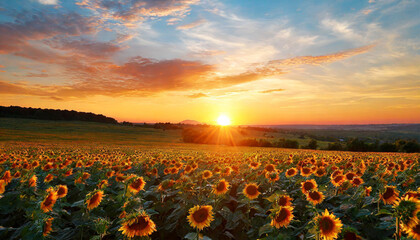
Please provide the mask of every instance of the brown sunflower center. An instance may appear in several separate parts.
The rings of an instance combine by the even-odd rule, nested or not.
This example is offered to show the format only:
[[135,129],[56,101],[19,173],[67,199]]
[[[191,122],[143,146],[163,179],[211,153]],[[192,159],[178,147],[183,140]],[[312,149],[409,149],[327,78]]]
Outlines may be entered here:
[[137,218],[136,222],[135,222],[127,227],[131,228],[129,229],[141,231],[142,230],[149,226],[149,221],[147,220],[142,216],[141,216]]
[[314,188],[314,184],[311,182],[305,182],[303,186],[305,190],[310,190]]
[[49,206],[53,204],[53,198],[52,194],[49,194],[47,198],[45,199],[44,204],[45,206]]
[[143,183],[144,182],[140,179],[136,179],[136,180],[132,182],[131,186],[136,189],[139,189]]
[[303,168],[302,171],[305,175],[306,174],[310,173],[310,169],[308,168]]
[[415,225],[412,229],[412,231],[418,235],[420,235],[420,224]]
[[327,216],[323,216],[319,222],[319,225],[322,232],[325,234],[331,233],[334,229],[335,224],[334,223],[333,219]]
[[362,184],[361,183],[360,179],[356,178],[353,180],[354,185],[355,184],[358,185]]
[[60,187],[57,192],[58,195],[62,195],[66,193],[65,188],[64,187]]
[[341,176],[336,176],[334,179],[335,182],[339,182],[342,181],[343,177],[344,176],[339,175]]
[[274,171],[274,166],[270,164],[271,165],[267,165],[265,169],[266,169],[266,171],[270,172]]
[[355,176],[355,174],[353,173],[348,173],[347,175],[346,173],[346,177],[348,180],[352,180]]
[[257,188],[255,185],[251,185],[247,186],[246,190],[247,194],[252,195],[250,196],[257,194],[258,189]]
[[224,182],[220,182],[217,187],[218,192],[219,191],[221,191],[225,190],[226,186],[226,183]]
[[295,172],[295,170],[293,169],[289,169],[287,172],[288,175],[293,175]]
[[208,211],[204,208],[200,208],[200,209],[194,212],[192,216],[193,216],[194,220],[198,223],[202,223],[202,222],[206,221],[209,215]]
[[320,200],[321,196],[319,192],[313,191],[315,192],[310,192],[309,195],[311,199],[316,200],[314,201]]
[[278,205],[281,206],[286,206],[288,204],[288,200],[287,197],[282,196],[282,198],[281,196],[278,200]]
[[286,220],[289,215],[289,211],[283,208],[277,213],[275,220],[277,221],[275,222],[281,222],[285,220]]
[[204,177],[209,177],[210,176],[210,172],[205,172],[204,175]]
[[91,197],[89,204],[91,204],[89,205],[94,204],[99,201],[99,194],[97,193],[95,194]]
[[392,188],[387,188],[384,194],[383,193],[383,198],[386,199],[387,199],[391,198],[394,194],[394,189]]

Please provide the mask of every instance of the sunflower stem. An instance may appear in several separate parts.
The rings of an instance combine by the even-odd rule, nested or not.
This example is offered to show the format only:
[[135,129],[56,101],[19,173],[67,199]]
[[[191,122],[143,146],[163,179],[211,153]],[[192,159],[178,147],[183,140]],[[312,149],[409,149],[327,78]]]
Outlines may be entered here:
[[400,240],[400,229],[399,224],[400,226],[400,219],[398,215],[396,218],[396,234],[395,238],[396,240]]

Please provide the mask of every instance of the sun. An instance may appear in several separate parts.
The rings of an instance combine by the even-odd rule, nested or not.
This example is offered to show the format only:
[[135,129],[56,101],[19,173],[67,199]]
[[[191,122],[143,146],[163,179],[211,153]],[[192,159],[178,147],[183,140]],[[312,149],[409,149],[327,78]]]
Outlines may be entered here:
[[227,126],[231,124],[231,121],[229,117],[225,115],[220,115],[217,120],[218,125],[225,126]]

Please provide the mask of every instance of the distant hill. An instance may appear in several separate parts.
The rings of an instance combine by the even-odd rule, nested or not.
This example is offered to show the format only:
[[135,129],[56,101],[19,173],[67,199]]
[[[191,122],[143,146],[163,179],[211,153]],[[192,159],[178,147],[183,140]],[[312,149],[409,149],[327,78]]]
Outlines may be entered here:
[[181,121],[180,124],[197,125],[201,125],[203,123],[193,120],[183,120],[185,121]]
[[68,121],[80,121],[95,122],[117,124],[118,122],[114,118],[103,116],[105,115],[91,113],[65,110],[46,109],[36,108],[28,108],[16,106],[10,106],[8,107],[0,106],[0,117],[15,118],[21,118],[34,119],[45,120]]

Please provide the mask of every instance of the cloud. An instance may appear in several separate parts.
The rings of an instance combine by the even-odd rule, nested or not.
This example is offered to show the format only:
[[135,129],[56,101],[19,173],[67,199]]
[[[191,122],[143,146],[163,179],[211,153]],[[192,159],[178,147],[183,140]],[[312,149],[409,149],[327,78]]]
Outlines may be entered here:
[[208,97],[208,95],[203,93],[194,93],[196,94],[187,95],[187,97],[191,98],[195,98],[193,99],[197,98]]
[[91,33],[95,31],[95,25],[91,18],[84,17],[76,13],[68,13],[64,14],[60,13],[54,13],[32,12],[30,15],[23,12],[16,15],[15,18],[20,20],[13,22],[0,23],[0,35],[2,36],[0,39],[0,54],[16,53],[26,49],[24,48],[31,45],[28,41],[33,41],[46,39],[61,35],[62,36],[78,36],[82,34]]
[[325,55],[315,56],[301,56],[287,59],[270,61],[265,67],[269,69],[271,68],[275,69],[278,66],[283,66],[304,65],[302,64],[311,65],[319,65],[325,63],[329,63],[337,61],[357,55],[365,53],[377,45],[375,44],[368,45],[343,51],[336,53],[329,54]]
[[270,93],[283,91],[286,89],[268,89],[270,90],[265,90],[259,92],[261,93]]
[[194,28],[206,22],[206,20],[204,19],[199,19],[195,21],[188,24],[178,26],[178,27],[175,28],[179,30],[184,30]]
[[75,40],[63,39],[48,41],[49,46],[62,50],[68,51],[82,55],[90,57],[98,58],[102,58],[107,57],[121,50],[122,48],[110,42],[99,42],[88,39],[79,39]]
[[103,19],[115,20],[127,23],[132,23],[142,21],[148,17],[165,17],[170,16],[180,18],[185,16],[190,10],[191,5],[199,4],[199,0],[127,0],[117,1],[107,0],[83,0],[75,4],[99,12]]
[[46,5],[56,5],[60,2],[57,0],[38,0],[39,3]]
[[[65,98],[81,98],[94,95],[121,96],[148,96],[163,92],[171,91],[206,90],[225,88],[270,77],[282,75],[286,73],[282,68],[292,65],[310,64],[315,65],[336,61],[366,52],[374,46],[369,45],[364,47],[352,49],[337,53],[327,55],[295,57],[290,59],[274,60],[267,63],[258,63],[245,72],[222,75],[217,69],[215,65],[207,64],[197,61],[192,61],[180,59],[162,60],[140,57],[135,57],[120,65],[107,61],[98,61],[93,58],[87,58],[76,55],[58,55],[54,58],[47,52],[38,53],[38,49],[27,49],[25,53],[27,58],[38,56],[38,61],[44,61],[50,64],[57,64],[65,68],[61,77],[72,81],[65,85],[30,85],[23,83],[13,83],[2,82],[3,86],[7,85],[14,91],[8,92],[0,92],[4,94],[18,94]],[[264,90],[260,93],[278,92],[284,89]],[[199,93],[188,96],[194,98],[205,97]]]
[[366,15],[370,14],[373,10],[371,9],[366,9],[361,12]]
[[41,78],[45,78],[49,76],[48,74],[44,73],[28,73],[30,74],[26,74],[25,77],[32,77]]

